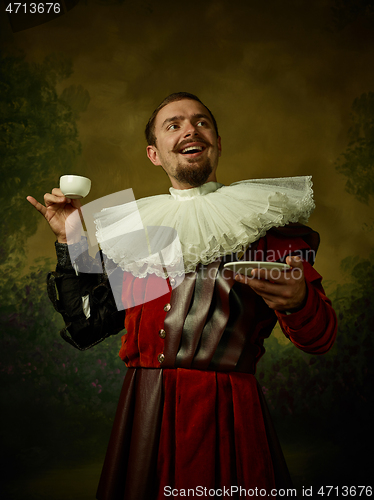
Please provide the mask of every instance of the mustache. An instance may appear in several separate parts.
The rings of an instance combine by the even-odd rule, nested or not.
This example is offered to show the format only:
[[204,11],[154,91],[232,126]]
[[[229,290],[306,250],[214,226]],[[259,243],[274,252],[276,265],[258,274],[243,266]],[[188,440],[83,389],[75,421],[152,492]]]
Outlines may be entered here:
[[207,146],[211,146],[211,144],[206,140],[202,138],[195,138],[194,140],[188,139],[185,140],[180,142],[173,150],[173,152],[178,152],[183,148],[189,145],[190,144],[197,142],[204,144]]

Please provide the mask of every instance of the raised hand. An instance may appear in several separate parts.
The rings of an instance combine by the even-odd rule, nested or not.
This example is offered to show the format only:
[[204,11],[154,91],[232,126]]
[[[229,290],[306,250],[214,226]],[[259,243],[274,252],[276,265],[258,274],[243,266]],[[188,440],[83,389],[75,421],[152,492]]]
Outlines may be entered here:
[[[51,193],[46,193],[44,196],[45,205],[41,204],[34,198],[28,195],[27,199],[44,217],[46,219],[57,238],[58,242],[63,243],[67,243],[67,235],[68,233],[70,243],[75,233],[77,234],[76,239],[80,239],[80,223],[79,210],[81,205],[79,200],[73,200],[65,197],[59,188],[54,188]],[[76,216],[70,216],[75,212],[76,212]]]

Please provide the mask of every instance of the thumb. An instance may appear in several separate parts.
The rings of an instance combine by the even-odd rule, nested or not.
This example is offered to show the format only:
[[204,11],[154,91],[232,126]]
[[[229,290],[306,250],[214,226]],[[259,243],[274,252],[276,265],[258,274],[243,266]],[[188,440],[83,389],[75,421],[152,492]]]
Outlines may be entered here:
[[303,269],[303,265],[301,257],[297,256],[288,256],[286,259],[286,263],[292,267],[292,268],[296,268]]

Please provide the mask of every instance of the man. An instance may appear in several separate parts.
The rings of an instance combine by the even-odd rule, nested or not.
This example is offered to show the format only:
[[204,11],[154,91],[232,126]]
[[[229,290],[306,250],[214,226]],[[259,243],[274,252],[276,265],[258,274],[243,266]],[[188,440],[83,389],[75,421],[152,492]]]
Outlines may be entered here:
[[[226,187],[216,182],[216,172],[222,144],[212,112],[193,94],[177,93],[166,98],[151,116],[146,129],[148,158],[167,173],[172,185],[171,194],[140,200],[138,206],[145,225],[172,227],[177,231],[182,247],[186,275],[182,283],[176,283],[179,274],[158,275],[149,263],[145,274],[121,257],[111,243],[100,242],[106,256],[123,269],[122,300],[125,310],[118,312],[104,275],[77,274],[72,266],[66,244],[65,218],[78,207],[77,202],[66,199],[58,188],[45,195],[45,207],[29,196],[29,201],[44,215],[57,237],[57,270],[49,276],[50,297],[68,324],[62,336],[77,348],[84,349],[126,327],[120,354],[128,367],[98,491],[98,500],[160,499],[169,496],[186,496],[188,488],[207,497],[209,488],[221,497],[224,488],[262,489],[266,496],[274,495],[277,488],[290,486],[287,469],[269,417],[264,398],[254,378],[256,363],[264,353],[263,342],[278,320],[283,331],[296,346],[309,353],[324,353],[332,346],[336,332],[336,317],[322,289],[320,276],[312,267],[313,255],[318,245],[318,235],[305,226],[287,224],[309,214],[313,206],[308,180],[299,179],[245,182]],[[236,275],[223,267],[224,261],[286,261],[292,270],[269,277],[264,269],[255,269],[250,276]],[[112,214],[127,232],[128,220],[117,207]],[[80,297],[89,296],[89,315]],[[166,292],[154,294],[154,290],[161,289],[167,283]],[[60,293],[57,300],[55,285]]]

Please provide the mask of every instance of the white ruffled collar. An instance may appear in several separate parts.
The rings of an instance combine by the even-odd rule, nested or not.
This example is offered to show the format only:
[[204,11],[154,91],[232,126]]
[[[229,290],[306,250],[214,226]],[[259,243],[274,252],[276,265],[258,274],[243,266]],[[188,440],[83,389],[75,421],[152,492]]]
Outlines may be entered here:
[[104,253],[124,270],[138,277],[144,277],[152,272],[158,276],[165,276],[165,268],[170,276],[182,276],[186,273],[194,271],[199,263],[209,264],[221,256],[242,251],[249,245],[261,237],[272,227],[283,226],[290,222],[306,222],[314,208],[311,176],[270,179],[258,179],[238,182],[228,186],[215,182],[210,182],[198,187],[184,190],[170,188],[170,194],[154,196],[104,210],[96,215],[97,238]]

